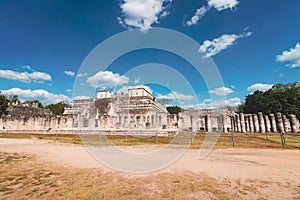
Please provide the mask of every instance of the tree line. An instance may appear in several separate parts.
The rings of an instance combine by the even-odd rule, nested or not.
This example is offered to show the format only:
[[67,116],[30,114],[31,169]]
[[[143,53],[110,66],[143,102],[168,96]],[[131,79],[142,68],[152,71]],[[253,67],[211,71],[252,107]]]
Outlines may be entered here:
[[[295,83],[281,84],[277,84],[265,92],[257,90],[252,94],[246,95],[245,102],[238,106],[237,111],[245,113],[253,113],[262,112],[266,114],[274,113],[279,112],[286,115],[291,114],[295,114],[300,119],[300,83],[294,82]],[[50,109],[54,115],[59,115],[63,114],[65,107],[70,106],[64,102],[60,102],[55,104],[51,104],[44,106],[37,100],[32,101],[26,101],[27,104],[32,105],[33,103],[37,103],[39,108],[43,108]],[[14,103],[18,101],[18,96],[14,95],[7,96],[3,95],[0,90],[0,116],[3,114],[7,114],[6,110],[9,102]],[[170,106],[166,108],[170,114],[177,114],[183,111],[183,109],[177,106]]]
[[285,115],[290,114],[295,114],[300,119],[300,83],[293,82],[295,83],[281,84],[277,84],[265,92],[257,90],[252,94],[247,95],[245,99],[245,103],[242,103],[238,108],[238,112],[249,113],[253,113],[262,112],[266,114],[280,112]]
[[[65,107],[66,107],[70,106],[65,102],[60,102],[55,104],[51,104],[44,106],[42,104],[39,100],[34,100],[30,101],[25,101],[26,104],[31,105],[36,104],[38,108],[42,108],[49,109],[55,116],[63,114]],[[6,96],[1,93],[1,90],[0,92],[0,116],[4,114],[5,116],[7,113],[7,108],[9,104],[10,103],[14,103],[19,102],[18,96],[16,95],[12,95]]]

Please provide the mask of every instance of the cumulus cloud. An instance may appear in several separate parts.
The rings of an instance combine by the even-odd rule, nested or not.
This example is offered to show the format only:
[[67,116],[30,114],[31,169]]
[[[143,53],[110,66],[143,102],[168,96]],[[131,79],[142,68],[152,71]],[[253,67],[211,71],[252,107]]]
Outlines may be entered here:
[[66,92],[68,93],[72,93],[72,90],[71,89],[67,89]]
[[211,99],[207,99],[200,103],[195,105],[182,105],[181,107],[185,109],[213,109],[217,108],[232,107],[238,107],[241,103],[240,98],[236,97],[233,98],[221,100],[216,100],[212,101]]
[[30,67],[32,66],[25,65],[21,67],[24,69],[26,69],[32,71],[34,70]]
[[52,104],[64,101],[65,102],[70,102],[71,100],[70,98],[62,94],[57,94],[51,93],[47,91],[42,89],[34,90],[28,89],[24,90],[19,88],[13,88],[6,90],[2,90],[2,93],[5,95],[17,95],[18,97],[21,101],[32,100],[38,100],[44,104]]
[[77,100],[82,100],[87,99],[91,99],[91,97],[89,96],[76,96],[72,99]]
[[134,84],[136,84],[136,85],[140,83],[140,78],[136,78],[135,80],[134,78]]
[[229,88],[225,87],[219,87],[221,88],[216,88],[213,90],[209,90],[209,93],[214,94],[221,96],[225,96],[231,93],[233,93],[233,90]]
[[280,62],[288,62],[290,63],[286,65],[291,68],[300,67],[300,45],[298,42],[295,47],[288,50],[283,51],[281,55],[277,55],[276,58],[277,61]]
[[208,5],[215,8],[219,11],[226,10],[224,9],[229,9],[233,10],[239,3],[238,0],[208,0]]
[[87,76],[87,73],[80,73],[75,76],[77,77],[82,77]]
[[186,25],[191,26],[197,24],[198,21],[212,8],[214,8],[220,11],[227,9],[229,9],[233,10],[239,4],[238,0],[208,0],[207,3],[207,5],[204,5],[197,9],[194,15],[190,20],[186,22]]
[[274,85],[272,84],[267,84],[258,83],[254,84],[248,87],[247,89],[249,92],[253,92],[257,90],[265,92],[264,91],[270,90],[269,89]]
[[64,71],[64,73],[65,75],[73,77],[75,74],[75,72],[71,71]]
[[181,93],[174,91],[171,92],[165,95],[159,94],[157,95],[157,99],[162,99],[177,100],[193,100],[194,98],[194,96],[190,95],[181,94]]
[[198,21],[209,11],[210,7],[208,6],[203,6],[198,9],[196,11],[194,15],[190,20],[186,22],[186,25],[191,26],[197,24]]
[[146,32],[151,28],[152,24],[157,23],[158,23],[160,18],[165,17],[168,13],[166,10],[167,4],[172,1],[170,0],[123,0],[120,5],[121,10],[122,12],[122,16],[118,17],[119,23],[128,28],[140,28],[142,32]]
[[102,88],[113,87],[119,85],[127,84],[129,80],[129,78],[125,76],[122,76],[117,73],[114,73],[110,71],[99,71],[94,75],[88,78],[86,82],[90,84],[93,87],[98,88],[98,87]]
[[233,34],[225,34],[218,38],[213,39],[212,41],[208,40],[205,40],[199,49],[199,52],[205,53],[204,58],[207,58],[217,54],[223,50],[234,44],[235,41],[241,38],[247,37],[251,35],[253,33],[249,32],[245,32],[239,35]]
[[39,82],[47,81],[51,81],[51,79],[52,79],[50,75],[42,72],[38,72],[36,71],[31,73],[25,72],[18,72],[10,70],[0,70],[0,77],[12,80],[18,80],[22,82],[28,83],[32,81]]

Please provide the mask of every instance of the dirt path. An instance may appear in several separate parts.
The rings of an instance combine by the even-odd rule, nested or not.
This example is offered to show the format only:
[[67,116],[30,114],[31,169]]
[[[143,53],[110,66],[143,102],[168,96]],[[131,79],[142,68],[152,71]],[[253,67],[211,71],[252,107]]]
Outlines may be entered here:
[[[300,150],[252,149],[220,149],[212,152],[202,160],[199,159],[199,150],[188,150],[183,156],[170,166],[157,173],[162,173],[166,172],[179,174],[184,172],[205,173],[209,176],[218,180],[220,184],[224,185],[224,189],[230,193],[237,193],[247,199],[255,199],[261,197],[268,199],[284,199],[300,198]],[[24,153],[37,155],[40,160],[51,162],[64,166],[69,166],[81,168],[100,168],[105,171],[112,171],[98,162],[88,152],[83,146],[69,144],[55,143],[51,141],[39,140],[17,139],[1,139],[0,141],[0,151],[12,153]],[[145,151],[154,150],[160,148],[156,146],[137,146],[133,147],[123,147],[127,150],[132,151]]]

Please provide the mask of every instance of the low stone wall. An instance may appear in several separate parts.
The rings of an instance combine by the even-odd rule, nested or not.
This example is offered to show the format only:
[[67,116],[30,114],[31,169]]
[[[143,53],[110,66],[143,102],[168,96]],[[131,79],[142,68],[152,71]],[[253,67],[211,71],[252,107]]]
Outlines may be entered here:
[[178,124],[178,129],[167,126],[156,129],[151,128],[143,130],[138,128],[128,129],[128,131],[123,128],[115,128],[105,129],[98,127],[75,127],[76,122],[73,115],[66,115],[54,117],[45,116],[27,117],[20,117],[2,116],[0,119],[0,131],[5,132],[36,133],[77,133],[99,133],[103,132],[105,134],[125,134],[130,130],[131,133],[136,132],[136,136],[140,132],[145,135],[155,135],[157,130],[162,135],[175,134],[173,133],[181,129],[186,129],[194,132],[198,130],[212,132],[250,132],[256,133],[275,132],[291,132],[295,133],[300,132],[299,121],[294,114],[285,116],[280,113],[270,114],[266,115],[262,113],[252,114],[236,113],[224,114],[208,113],[206,114],[194,112],[186,112],[176,117],[172,117],[172,120],[167,120],[173,124]]
[[26,131],[35,130],[43,130],[48,131],[54,129],[72,129],[74,121],[72,116],[67,116],[47,117],[17,117],[5,116],[0,118],[0,130],[22,130]]

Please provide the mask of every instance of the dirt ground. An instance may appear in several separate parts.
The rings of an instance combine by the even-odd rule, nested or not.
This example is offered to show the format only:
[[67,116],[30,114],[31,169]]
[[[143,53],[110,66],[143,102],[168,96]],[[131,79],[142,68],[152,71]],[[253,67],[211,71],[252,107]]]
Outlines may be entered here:
[[[199,159],[199,150],[190,149],[179,159],[171,165],[157,172],[140,176],[115,171],[101,164],[81,145],[65,144],[45,140],[25,139],[12,139],[0,138],[0,199],[50,199],[54,196],[60,199],[70,199],[74,198],[87,199],[174,199],[300,199],[300,150],[272,149],[241,149],[235,148],[214,150],[203,159]],[[128,151],[148,152],[161,147],[152,145],[153,146],[133,146],[123,147]],[[31,183],[34,178],[34,174],[41,174],[35,186]],[[20,173],[27,176],[20,179]]]

